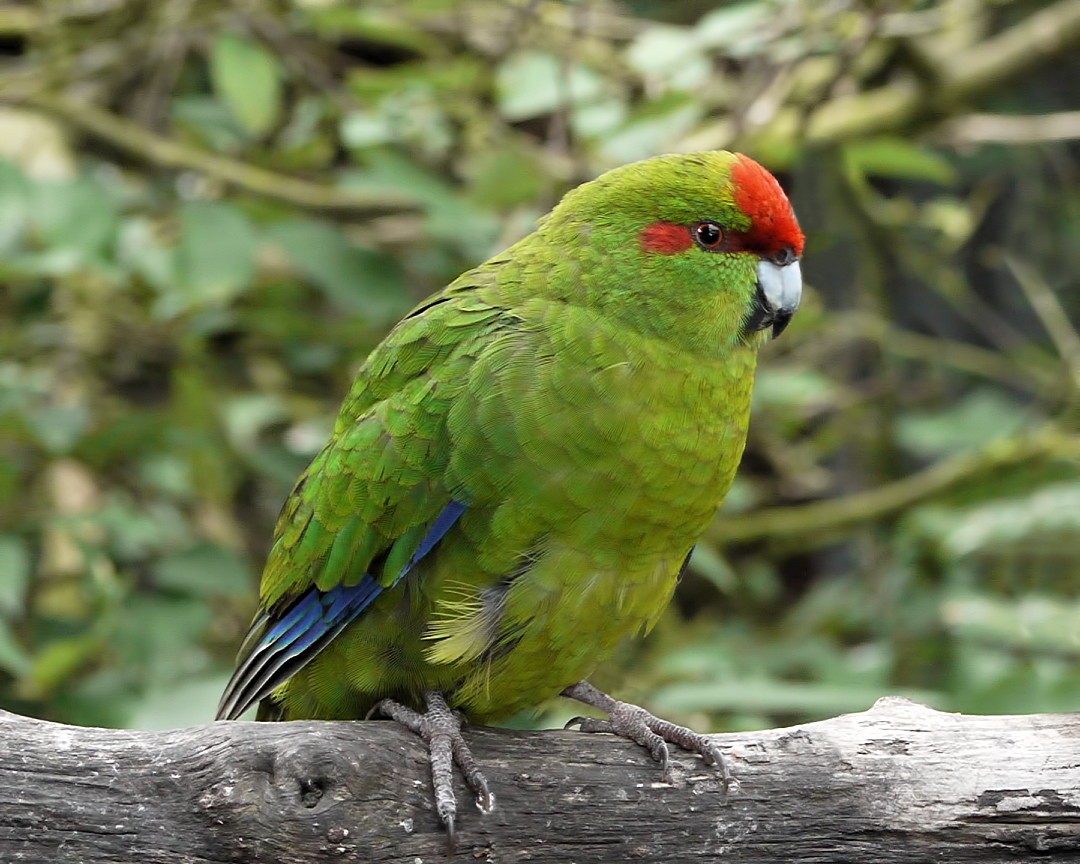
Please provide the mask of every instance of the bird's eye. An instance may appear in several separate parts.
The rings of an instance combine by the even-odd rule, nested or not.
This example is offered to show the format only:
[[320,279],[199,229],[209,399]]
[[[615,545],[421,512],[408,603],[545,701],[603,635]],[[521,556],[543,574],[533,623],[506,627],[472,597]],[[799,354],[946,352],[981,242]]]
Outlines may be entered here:
[[775,254],[772,259],[775,264],[782,267],[786,266],[792,263],[797,258],[794,251],[791,247],[786,247]]
[[715,223],[710,221],[705,221],[697,224],[694,228],[694,236],[697,242],[703,249],[710,250],[714,250],[720,246],[724,238],[724,233],[720,226]]

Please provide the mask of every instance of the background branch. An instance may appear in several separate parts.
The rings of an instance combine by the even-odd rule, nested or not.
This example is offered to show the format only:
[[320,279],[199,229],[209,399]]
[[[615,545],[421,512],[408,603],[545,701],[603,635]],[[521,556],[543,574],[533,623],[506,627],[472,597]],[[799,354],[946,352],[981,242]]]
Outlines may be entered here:
[[96,106],[54,93],[38,92],[25,96],[23,104],[43,111],[89,135],[138,159],[159,168],[196,171],[236,188],[302,208],[362,216],[375,216],[416,209],[415,201],[389,190],[364,192],[307,181],[184,144],[172,138],[156,134],[131,121]]
[[958,117],[947,122],[941,130],[941,139],[953,145],[966,145],[982,143],[1017,144],[1035,144],[1047,142],[1080,139],[1080,111],[1064,111],[1033,115],[1012,115],[976,113]]
[[810,534],[822,534],[890,516],[926,499],[943,493],[966,481],[1018,465],[1050,460],[1080,458],[1080,439],[1051,429],[1044,429],[1035,433],[997,441],[979,451],[946,459],[900,480],[869,490],[812,504],[761,510],[742,516],[718,518],[708,532],[709,540],[718,544],[745,542],[769,538],[805,537]]
[[[914,76],[858,93],[833,98],[811,113],[805,124],[796,108],[790,107],[778,112],[775,121],[753,136],[755,146],[768,152],[773,165],[789,160],[794,151],[792,145],[803,133],[808,142],[820,143],[840,141],[897,130],[924,120],[941,119],[948,114],[947,108],[982,95],[1006,79],[1017,77],[1080,44],[1080,4],[1071,0],[1060,0],[987,40],[936,62],[936,81],[919,81]],[[733,146],[735,129],[726,118],[704,126],[682,142],[685,151]]]

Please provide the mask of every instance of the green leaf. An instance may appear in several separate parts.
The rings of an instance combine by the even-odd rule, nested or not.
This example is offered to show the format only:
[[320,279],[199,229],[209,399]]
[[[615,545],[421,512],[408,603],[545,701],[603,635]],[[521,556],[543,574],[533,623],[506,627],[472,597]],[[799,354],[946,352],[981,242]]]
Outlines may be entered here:
[[627,59],[632,67],[643,75],[665,73],[681,65],[687,57],[688,52],[697,53],[692,30],[686,27],[665,25],[660,25],[646,28],[636,37],[627,50]]
[[883,137],[848,142],[843,149],[850,165],[866,175],[899,179],[927,181],[943,185],[952,185],[956,180],[955,171],[950,163],[943,157],[928,151],[920,145],[901,138]]
[[945,626],[962,638],[978,644],[992,644],[1004,649],[1045,650],[1056,652],[1080,652],[1080,603],[1071,602],[1061,597],[1046,595],[1023,595],[1019,597],[997,597],[987,594],[958,594],[945,600],[941,608],[941,617]]
[[387,143],[395,140],[395,133],[391,126],[389,119],[383,113],[366,110],[357,110],[351,112],[344,117],[341,123],[340,131],[342,142],[349,147],[358,148]]
[[466,200],[442,177],[401,152],[388,149],[375,149],[367,155],[368,170],[351,174],[347,185],[351,188],[370,191],[385,189],[411,197],[423,206],[428,220],[425,227],[429,236],[451,244],[472,260],[481,260],[493,252],[492,245],[503,227],[493,214],[478,207]]
[[210,72],[215,92],[226,103],[241,126],[254,137],[263,134],[276,124],[280,114],[282,101],[282,71],[277,58],[256,42],[231,34],[225,34],[218,37],[213,46],[210,59]]
[[17,166],[5,161],[0,161],[0,254],[9,254],[19,248],[23,241],[29,218],[29,182]]
[[190,463],[174,454],[154,453],[143,459],[139,466],[140,480],[149,488],[166,495],[185,498],[190,497],[193,487]]
[[712,70],[711,61],[702,51],[695,38],[694,32],[691,28],[660,25],[645,30],[636,38],[627,51],[627,59],[632,67],[652,81],[659,80],[676,89],[689,90],[706,85]]
[[38,408],[28,413],[27,419],[38,440],[47,451],[54,454],[68,453],[83,436],[91,422],[91,416],[86,406],[78,404],[47,406]]
[[761,370],[756,380],[753,398],[755,407],[795,408],[806,410],[829,404],[836,398],[838,387],[833,381],[820,372],[809,368],[790,368],[776,367]]
[[691,130],[703,115],[704,109],[700,99],[687,99],[686,94],[672,92],[667,97],[654,101],[638,111],[619,129],[609,134],[598,142],[605,158],[614,165],[643,159],[676,147],[680,138]]
[[353,148],[368,148],[393,142],[402,142],[412,151],[434,158],[446,153],[454,142],[454,132],[445,109],[444,99],[430,86],[410,82],[381,98],[373,110],[358,111],[346,116],[341,124],[341,138],[344,143]]
[[738,586],[738,577],[726,560],[712,546],[700,541],[692,550],[689,568],[706,579],[724,594],[732,594]]
[[136,503],[121,496],[115,496],[96,513],[94,521],[107,531],[110,552],[117,561],[128,562],[138,561],[165,549],[173,549],[190,542],[190,527],[178,511],[176,506],[161,500],[153,500]]
[[206,596],[245,596],[250,592],[252,583],[251,576],[247,563],[241,556],[230,550],[210,544],[201,544],[157,561],[152,569],[155,583],[161,588],[191,595]]
[[29,552],[23,539],[15,535],[0,535],[0,614],[15,615],[23,611],[26,589],[30,581],[31,563]]
[[164,246],[157,235],[154,224],[149,218],[138,216],[125,221],[120,228],[116,251],[118,262],[160,292],[165,293],[178,281],[177,268],[178,264],[175,250]]
[[152,689],[138,706],[128,724],[128,728],[146,730],[162,730],[180,728],[204,723],[214,716],[218,700],[228,680],[227,675],[221,675],[196,678]]
[[170,108],[170,116],[176,126],[195,139],[198,143],[224,153],[231,153],[242,149],[247,142],[249,136],[227,105],[212,96],[195,94],[174,99]]
[[267,427],[286,418],[286,412],[281,400],[275,393],[246,393],[229,399],[223,407],[222,415],[227,436],[232,447],[239,452],[250,453],[257,447],[259,434]]
[[109,638],[110,657],[129,670],[128,674],[151,686],[166,685],[207,668],[209,661],[202,648],[203,636],[213,627],[215,603],[212,595],[181,594],[177,592],[166,593],[160,590],[153,593],[146,592],[128,598]]
[[31,186],[31,218],[40,240],[52,257],[51,272],[63,272],[88,262],[101,261],[116,235],[119,219],[117,208],[112,198],[99,182],[84,177],[69,181],[43,182]]
[[598,138],[610,133],[626,121],[629,109],[624,101],[617,99],[605,99],[586,105],[576,106],[571,113],[571,125],[575,135],[587,138]]
[[1075,549],[1080,532],[1080,482],[1063,482],[1045,485],[1024,496],[989,501],[966,509],[961,517],[951,524],[944,540],[945,549],[955,557],[1002,549],[1026,541],[1041,546],[1057,538],[1063,539],[1065,548]]
[[23,648],[16,640],[10,624],[0,617],[0,669],[10,673],[17,677],[21,678],[30,674],[33,664],[31,658]]
[[362,313],[375,323],[390,324],[411,304],[401,267],[391,256],[350,243],[340,230],[326,223],[303,219],[294,219],[274,225],[268,232],[269,237],[280,246],[296,268],[326,294],[333,303],[349,313]]
[[1014,434],[1030,423],[1030,419],[1022,406],[999,391],[985,388],[971,392],[951,407],[933,412],[904,414],[897,420],[896,429],[897,438],[908,451],[918,456],[931,457],[966,451],[983,446],[996,439]]
[[509,145],[484,154],[483,158],[477,160],[472,187],[473,196],[477,201],[490,206],[512,206],[532,202],[539,196],[543,183],[543,174],[535,158],[521,148]]
[[592,69],[576,64],[564,69],[564,61],[551,54],[533,51],[515,54],[501,65],[496,74],[496,95],[500,112],[506,119],[517,122],[550,113],[560,108],[591,101],[600,96],[603,88],[602,80]]
[[732,4],[725,4],[703,16],[695,27],[697,41],[700,45],[721,49],[730,57],[748,57],[758,53],[765,44],[768,19],[778,13],[773,2],[745,2]]
[[194,307],[224,303],[232,299],[251,283],[255,274],[256,235],[252,226],[241,212],[227,203],[196,201],[184,204],[181,211],[181,239],[176,253],[177,285],[164,293],[159,311],[166,316]]
[[34,659],[30,677],[41,692],[49,693],[78,673],[80,669],[98,657],[101,653],[103,645],[101,638],[92,634],[60,639],[50,642]]

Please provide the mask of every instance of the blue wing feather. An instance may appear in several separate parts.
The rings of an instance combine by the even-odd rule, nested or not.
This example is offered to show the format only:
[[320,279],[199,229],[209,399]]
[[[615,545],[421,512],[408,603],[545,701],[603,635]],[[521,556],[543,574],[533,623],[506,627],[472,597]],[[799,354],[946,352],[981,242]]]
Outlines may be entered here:
[[[251,706],[271,693],[309,662],[367,608],[385,590],[399,583],[432,551],[467,509],[464,504],[452,500],[441,512],[421,539],[414,553],[390,585],[384,586],[373,575],[366,575],[354,586],[339,585],[327,591],[312,588],[293,603],[272,625],[239,664],[225,689],[218,707],[217,719],[235,719]],[[270,621],[264,616],[257,619],[259,626],[266,626]]]
[[425,558],[436,545],[454,525],[467,508],[465,504],[453,500],[443,509],[428,531],[421,539],[415,552],[395,580],[395,584],[407,575],[421,560]]

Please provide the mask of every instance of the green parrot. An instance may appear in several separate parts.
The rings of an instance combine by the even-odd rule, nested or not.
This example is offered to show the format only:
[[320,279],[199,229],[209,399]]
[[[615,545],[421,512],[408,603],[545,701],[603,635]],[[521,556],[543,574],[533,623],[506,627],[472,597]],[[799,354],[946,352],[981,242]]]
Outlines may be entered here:
[[721,754],[708,738],[599,692],[584,680],[630,634],[649,632],[668,603],[691,551],[729,490],[744,448],[758,347],[785,328],[800,301],[803,238],[790,205],[774,176],[745,155],[721,151],[661,156],[614,169],[568,193],[530,235],[466,273],[406,315],[368,357],[343,405],[331,438],[299,479],[282,510],[261,583],[260,603],[217,714],[231,720],[259,702],[259,719],[355,719],[382,712],[418,732],[430,749],[437,814],[452,837],[457,813],[451,775],[456,762],[483,811],[495,802],[461,734],[461,721],[493,722],[562,694],[606,711],[608,719],[575,718],[584,731],[612,732],[635,740],[666,766],[669,742],[696,752],[727,775]]

